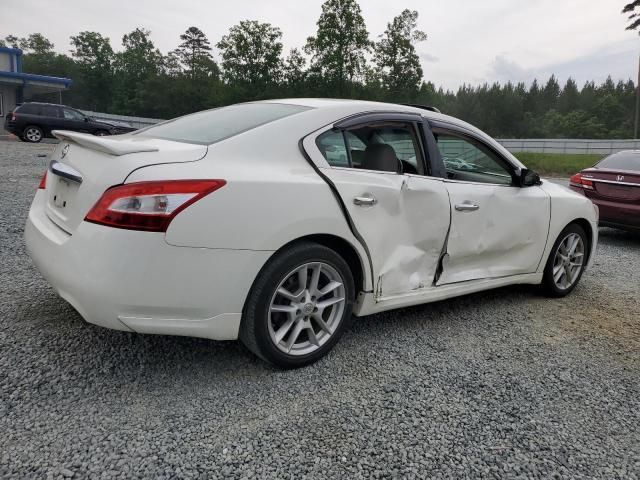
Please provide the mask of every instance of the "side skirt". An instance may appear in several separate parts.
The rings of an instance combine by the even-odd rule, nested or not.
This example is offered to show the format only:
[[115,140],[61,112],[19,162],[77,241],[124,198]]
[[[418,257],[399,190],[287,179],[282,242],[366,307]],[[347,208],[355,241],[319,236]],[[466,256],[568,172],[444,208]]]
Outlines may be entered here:
[[363,316],[394,309],[438,301],[463,295],[515,284],[540,284],[544,275],[540,272],[498,278],[474,280],[427,288],[398,295],[376,298],[373,293],[366,293],[358,298],[358,302],[354,307],[354,315]]

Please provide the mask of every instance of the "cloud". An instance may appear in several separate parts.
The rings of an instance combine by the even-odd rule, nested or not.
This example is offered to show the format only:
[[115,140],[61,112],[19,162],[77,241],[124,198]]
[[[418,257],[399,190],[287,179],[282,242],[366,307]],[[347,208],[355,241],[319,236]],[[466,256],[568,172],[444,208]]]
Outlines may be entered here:
[[526,69],[522,67],[517,63],[509,59],[504,55],[497,55],[491,66],[491,72],[490,76],[495,80],[502,82],[510,81],[514,82],[527,81],[531,80],[535,72],[531,69]]
[[440,58],[430,54],[426,53],[421,53],[420,56],[421,59],[426,62],[431,63],[436,63],[440,61]]
[[562,83],[571,77],[580,84],[591,80],[602,82],[610,75],[614,80],[619,79],[624,80],[635,77],[637,65],[637,50],[626,41],[608,45],[585,55],[578,56],[559,62],[533,67],[524,67],[504,54],[496,56],[489,68],[487,77],[492,81],[507,82],[524,82],[528,83],[536,79],[543,81],[554,74]]

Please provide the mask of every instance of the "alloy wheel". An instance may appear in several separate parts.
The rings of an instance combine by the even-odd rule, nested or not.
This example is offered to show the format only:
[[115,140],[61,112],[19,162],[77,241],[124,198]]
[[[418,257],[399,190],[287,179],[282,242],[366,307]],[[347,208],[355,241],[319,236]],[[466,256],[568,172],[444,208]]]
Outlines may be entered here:
[[583,238],[578,233],[569,233],[559,244],[555,254],[552,273],[555,285],[561,290],[565,290],[571,288],[578,278],[583,267],[585,250]]
[[25,136],[29,141],[34,142],[38,142],[41,140],[42,136],[41,132],[39,129],[31,127],[26,130],[25,135]]
[[280,351],[289,355],[300,356],[314,352],[329,340],[340,324],[346,304],[344,280],[335,268],[324,262],[311,262],[304,264],[289,272],[279,284],[271,300],[268,315],[268,328],[271,340]]

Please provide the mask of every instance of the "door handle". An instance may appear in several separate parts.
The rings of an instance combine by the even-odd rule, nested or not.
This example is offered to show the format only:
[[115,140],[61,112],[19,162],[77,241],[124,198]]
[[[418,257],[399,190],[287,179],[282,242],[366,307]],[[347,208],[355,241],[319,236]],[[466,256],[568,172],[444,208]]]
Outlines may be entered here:
[[353,203],[358,206],[372,206],[376,204],[377,204],[377,200],[375,197],[371,196],[358,196],[353,199]]
[[479,209],[479,205],[468,202],[463,202],[463,203],[455,205],[455,210],[463,212],[468,211],[475,211]]

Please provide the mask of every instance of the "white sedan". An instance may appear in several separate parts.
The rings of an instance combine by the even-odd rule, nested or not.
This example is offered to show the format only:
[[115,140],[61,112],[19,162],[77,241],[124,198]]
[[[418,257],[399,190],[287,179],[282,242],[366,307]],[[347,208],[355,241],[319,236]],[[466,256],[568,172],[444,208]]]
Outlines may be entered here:
[[[240,339],[256,356],[284,368],[303,366],[325,355],[337,342],[351,318],[512,284],[540,284],[554,297],[570,293],[593,258],[597,240],[598,211],[586,197],[541,179],[490,137],[462,121],[426,109],[390,104],[345,100],[293,99],[240,104],[192,114],[123,136],[101,137],[63,131],[54,132],[60,140],[29,212],[25,234],[29,255],[50,284],[90,323],[129,332],[195,336],[219,340]],[[454,151],[478,167],[455,170],[455,164],[445,165],[443,158]]]

